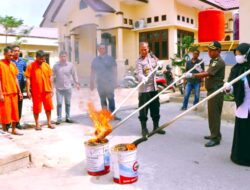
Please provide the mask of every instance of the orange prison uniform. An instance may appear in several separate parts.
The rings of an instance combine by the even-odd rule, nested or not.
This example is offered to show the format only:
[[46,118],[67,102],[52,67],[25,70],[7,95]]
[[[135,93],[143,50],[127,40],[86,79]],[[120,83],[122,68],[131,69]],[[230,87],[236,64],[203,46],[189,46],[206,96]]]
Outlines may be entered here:
[[14,122],[18,122],[19,120],[18,107],[18,92],[17,85],[16,81],[18,73],[18,70],[15,64],[6,60],[1,60],[0,63],[0,78],[3,96],[4,96],[4,102],[0,101],[0,123],[3,124],[8,124]]
[[45,111],[50,111],[53,109],[52,94],[52,85],[51,78],[53,73],[51,68],[50,68],[49,64],[45,63],[45,62],[40,65],[37,61],[35,61],[28,65],[28,66],[25,72],[25,76],[30,79],[31,89],[32,98],[33,104],[33,113],[35,114],[39,114],[42,110],[42,104],[43,104]]

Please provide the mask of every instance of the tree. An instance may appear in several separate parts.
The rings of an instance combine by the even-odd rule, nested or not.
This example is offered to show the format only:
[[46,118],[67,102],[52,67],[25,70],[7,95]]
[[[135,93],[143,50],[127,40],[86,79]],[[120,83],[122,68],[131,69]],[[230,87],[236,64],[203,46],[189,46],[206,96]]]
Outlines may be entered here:
[[16,39],[14,43],[14,44],[19,45],[23,44],[21,43],[25,43],[28,41],[26,40],[21,39],[24,37],[27,37],[30,33],[32,31],[33,27],[29,27],[29,28],[24,29],[21,31],[19,33],[16,37]]
[[180,50],[180,55],[175,55],[175,57],[170,59],[172,60],[172,65],[180,67],[183,72],[185,68],[184,66],[187,60],[188,61],[190,59],[189,54],[189,52],[193,52],[195,50],[200,46],[194,45],[194,38],[191,36],[184,36],[180,44],[179,42],[177,45]]
[[3,17],[0,17],[0,25],[2,25],[4,27],[5,31],[5,35],[6,39],[5,42],[7,45],[7,37],[10,32],[13,32],[13,29],[18,27],[22,25],[23,24],[23,20],[14,18],[13,16],[7,16]]

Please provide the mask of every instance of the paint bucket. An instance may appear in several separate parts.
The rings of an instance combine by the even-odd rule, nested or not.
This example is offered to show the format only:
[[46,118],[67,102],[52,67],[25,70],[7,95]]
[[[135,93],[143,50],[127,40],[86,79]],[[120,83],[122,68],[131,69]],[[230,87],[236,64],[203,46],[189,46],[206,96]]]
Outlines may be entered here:
[[119,184],[130,184],[136,182],[138,179],[138,168],[139,166],[137,160],[137,151],[136,147],[132,150],[119,150],[118,146],[126,146],[126,144],[120,144],[113,147],[112,148],[111,152],[111,156],[113,172],[113,181]]
[[96,176],[100,176],[109,173],[110,169],[110,156],[109,149],[108,140],[103,141],[105,142],[99,143],[91,143],[87,141],[83,144],[85,144],[85,148],[87,164],[87,171],[89,175]]

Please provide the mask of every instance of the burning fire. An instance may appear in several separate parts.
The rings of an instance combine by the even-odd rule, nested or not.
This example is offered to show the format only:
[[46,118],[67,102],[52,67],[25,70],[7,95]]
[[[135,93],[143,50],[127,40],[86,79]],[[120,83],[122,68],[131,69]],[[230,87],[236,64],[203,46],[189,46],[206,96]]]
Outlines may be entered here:
[[89,115],[93,123],[96,130],[95,131],[95,137],[92,138],[87,142],[92,143],[99,143],[106,142],[105,137],[111,133],[112,131],[112,127],[110,123],[108,122],[111,121],[113,118],[111,112],[105,109],[101,110],[102,111],[97,111],[94,106],[92,102],[89,102],[88,105],[88,109]]

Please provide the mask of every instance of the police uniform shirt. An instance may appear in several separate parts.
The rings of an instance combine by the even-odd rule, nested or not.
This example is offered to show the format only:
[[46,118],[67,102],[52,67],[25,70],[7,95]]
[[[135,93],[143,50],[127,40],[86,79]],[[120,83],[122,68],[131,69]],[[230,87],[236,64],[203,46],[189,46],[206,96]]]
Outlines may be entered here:
[[[136,65],[136,70],[139,81],[142,81],[143,76],[146,77],[150,74],[157,65],[157,63],[155,59],[150,56],[146,56],[148,57],[142,58],[141,57],[137,60]],[[139,92],[149,92],[154,91],[156,90],[155,75],[156,74],[152,74],[149,78],[147,82],[146,83],[141,85],[139,89]]]
[[220,88],[224,84],[225,70],[225,63],[221,57],[216,57],[218,58],[212,59],[210,61],[209,67],[207,71],[209,75],[206,79],[205,82],[206,89],[209,91],[212,90],[216,90]]

